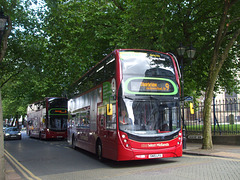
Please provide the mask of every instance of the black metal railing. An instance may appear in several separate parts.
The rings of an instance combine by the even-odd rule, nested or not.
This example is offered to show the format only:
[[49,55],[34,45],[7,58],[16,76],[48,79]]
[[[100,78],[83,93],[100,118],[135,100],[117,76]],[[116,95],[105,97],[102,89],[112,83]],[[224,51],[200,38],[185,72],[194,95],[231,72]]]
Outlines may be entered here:
[[[215,135],[232,135],[230,134],[240,135],[240,99],[234,98],[235,99],[228,98],[230,99],[222,100],[223,101],[213,99],[213,102],[211,108],[211,114],[212,134]],[[187,132],[187,134],[196,133],[202,133],[203,129],[203,112],[204,104],[200,102],[198,106],[194,108],[194,114],[191,114],[190,111],[189,107],[185,107],[185,125]]]

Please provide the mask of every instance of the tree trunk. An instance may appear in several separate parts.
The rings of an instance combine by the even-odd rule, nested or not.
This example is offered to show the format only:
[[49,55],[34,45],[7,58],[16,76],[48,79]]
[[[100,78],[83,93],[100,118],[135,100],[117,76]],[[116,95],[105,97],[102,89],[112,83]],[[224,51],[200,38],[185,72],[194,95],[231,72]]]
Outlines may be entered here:
[[209,91],[207,92],[206,92],[204,104],[203,117],[204,117],[203,136],[203,140],[202,149],[212,149],[213,147],[212,139],[211,126],[211,105],[213,94],[214,93]]
[[[202,148],[205,149],[212,149],[213,147],[212,141],[211,126],[212,128],[211,121],[211,104],[213,97],[213,93],[215,84],[219,73],[221,69],[223,64],[227,58],[230,51],[240,34],[240,28],[236,28],[231,37],[226,34],[229,32],[229,25],[233,23],[236,19],[231,22],[227,22],[227,18],[229,9],[238,1],[236,0],[229,1],[225,0],[224,3],[223,11],[218,30],[218,34],[217,34],[214,48],[213,55],[210,66],[208,76],[208,81],[207,88],[205,93],[205,97],[203,115],[204,124],[203,137],[203,141]],[[223,39],[227,39],[229,40],[226,45],[226,43]]]
[[[203,131],[203,140],[202,149],[211,149],[213,148],[212,137],[211,126],[212,128],[211,121],[211,107],[213,96],[214,87],[216,82],[219,71],[219,69],[216,69],[216,63],[212,63],[209,70],[208,77],[208,81],[207,88],[205,93],[205,97],[203,113],[204,122]],[[211,62],[217,62],[215,61],[217,57],[217,56],[213,56],[213,61]]]
[[0,91],[0,180],[5,180],[5,166],[4,151],[4,141],[3,126],[3,121],[2,106],[1,92],[1,88]]

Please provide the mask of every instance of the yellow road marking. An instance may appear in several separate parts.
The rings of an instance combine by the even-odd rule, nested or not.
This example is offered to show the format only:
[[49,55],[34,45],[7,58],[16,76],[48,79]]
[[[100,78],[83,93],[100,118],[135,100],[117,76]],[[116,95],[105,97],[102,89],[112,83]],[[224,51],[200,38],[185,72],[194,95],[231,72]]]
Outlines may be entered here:
[[26,179],[31,180],[35,179],[38,180],[42,180],[36,176],[30,171],[19,162],[11,155],[8,151],[4,150],[5,157],[17,168]]

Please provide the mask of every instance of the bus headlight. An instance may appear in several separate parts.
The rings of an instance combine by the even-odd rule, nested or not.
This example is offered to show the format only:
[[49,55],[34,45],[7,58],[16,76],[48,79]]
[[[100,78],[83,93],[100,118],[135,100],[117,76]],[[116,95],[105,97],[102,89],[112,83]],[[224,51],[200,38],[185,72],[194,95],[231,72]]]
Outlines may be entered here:
[[182,142],[182,133],[180,131],[178,135],[178,140],[177,145],[180,145]]
[[126,148],[130,148],[130,144],[129,143],[127,134],[125,134],[121,132],[121,136],[123,143]]

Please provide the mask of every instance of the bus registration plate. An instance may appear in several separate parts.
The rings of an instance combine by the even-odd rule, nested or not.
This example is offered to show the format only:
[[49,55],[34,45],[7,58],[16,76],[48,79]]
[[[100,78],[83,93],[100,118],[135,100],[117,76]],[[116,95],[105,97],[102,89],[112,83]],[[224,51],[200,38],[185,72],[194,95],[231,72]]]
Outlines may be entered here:
[[162,158],[163,156],[163,154],[149,154],[149,158]]

